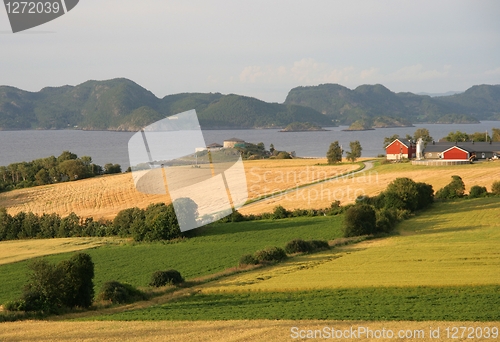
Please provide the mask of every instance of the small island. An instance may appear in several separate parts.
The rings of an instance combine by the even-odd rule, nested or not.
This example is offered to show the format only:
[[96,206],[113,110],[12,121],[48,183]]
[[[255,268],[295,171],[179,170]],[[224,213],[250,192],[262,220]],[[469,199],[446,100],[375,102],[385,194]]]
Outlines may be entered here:
[[319,131],[329,131],[315,124],[307,122],[293,122],[288,125],[283,129],[278,132],[300,132]]
[[366,120],[361,119],[354,122],[350,125],[348,129],[341,130],[344,131],[359,131],[374,130],[372,127],[372,123]]

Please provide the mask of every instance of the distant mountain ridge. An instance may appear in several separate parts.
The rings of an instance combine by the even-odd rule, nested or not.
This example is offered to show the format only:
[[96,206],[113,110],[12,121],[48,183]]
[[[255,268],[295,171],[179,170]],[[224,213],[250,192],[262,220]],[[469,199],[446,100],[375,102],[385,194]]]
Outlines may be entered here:
[[6,86],[0,87],[0,130],[15,129],[53,129],[76,128],[88,130],[104,130],[135,131],[151,123],[177,113],[196,108],[202,128],[254,128],[283,127],[292,122],[310,122],[320,125],[332,125],[332,120],[311,108],[306,107],[265,102],[254,98],[236,95],[223,95],[219,93],[189,93],[169,95],[161,99],[132,81],[123,78],[104,81],[88,81],[76,86],[49,87],[37,92],[29,92]]
[[500,85],[482,85],[474,86],[462,93],[448,96],[433,97],[406,92],[402,93],[394,93],[382,85],[362,85],[352,90],[337,84],[324,84],[316,86],[292,88],[285,100],[285,104],[294,104],[311,107],[342,124],[349,125],[358,120],[373,120],[378,117],[384,116],[402,119],[414,123],[472,123],[481,120],[500,120]]
[[255,98],[233,94],[225,95],[218,93],[180,93],[158,98],[151,92],[128,79],[119,78],[105,81],[88,81],[75,86],[48,87],[36,92],[30,92],[8,86],[0,86],[0,130],[33,129],[56,129],[75,128],[89,130],[104,130],[135,131],[167,116],[193,109],[197,111],[201,127],[206,129],[262,128],[284,127],[293,122],[307,122],[321,126],[331,126],[335,123],[349,125],[358,120],[371,123],[376,127],[402,126],[420,122],[439,123],[467,123],[479,120],[500,120],[500,85],[482,85],[474,86],[462,93],[449,96],[434,97],[404,93],[394,93],[382,85],[362,85],[353,90],[337,84],[325,84],[307,87],[298,87],[291,90],[283,104],[265,102]]

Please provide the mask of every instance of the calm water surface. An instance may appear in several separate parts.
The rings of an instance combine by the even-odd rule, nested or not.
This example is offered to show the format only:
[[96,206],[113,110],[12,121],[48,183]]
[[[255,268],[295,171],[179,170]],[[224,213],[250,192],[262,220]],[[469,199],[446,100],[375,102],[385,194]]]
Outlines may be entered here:
[[[267,150],[272,142],[277,150],[295,151],[298,156],[309,157],[324,157],[331,142],[338,140],[345,150],[349,150],[349,142],[359,140],[363,148],[362,155],[370,157],[384,153],[383,144],[384,137],[398,134],[403,137],[407,134],[413,135],[416,129],[422,127],[429,129],[431,135],[437,140],[445,136],[451,131],[459,130],[469,133],[488,131],[491,135],[491,128],[500,128],[500,121],[484,121],[478,124],[447,125],[443,124],[417,124],[413,127],[376,129],[376,130],[353,132],[344,132],[345,126],[328,128],[329,131],[307,132],[293,132],[281,133],[276,129],[252,130],[203,130],[206,144],[217,142],[222,144],[225,139],[236,137],[252,143],[263,142]],[[58,156],[66,149],[80,156],[89,155],[96,164],[103,165],[110,162],[120,164],[124,170],[129,166],[127,146],[130,138],[134,133],[130,132],[86,131],[69,130],[45,131],[33,130],[29,131],[0,131],[0,165],[4,166],[15,162],[28,161],[53,155]]]

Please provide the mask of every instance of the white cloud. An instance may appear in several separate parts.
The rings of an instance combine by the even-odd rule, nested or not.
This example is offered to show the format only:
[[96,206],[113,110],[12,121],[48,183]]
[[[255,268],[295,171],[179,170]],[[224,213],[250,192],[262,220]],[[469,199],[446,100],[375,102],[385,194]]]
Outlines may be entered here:
[[417,64],[403,67],[393,71],[382,73],[380,68],[372,67],[366,69],[362,69],[351,66],[341,68],[337,68],[327,63],[319,62],[311,58],[305,58],[294,62],[290,65],[286,66],[273,66],[269,65],[261,66],[255,65],[246,67],[240,72],[239,79],[241,83],[262,84],[285,84],[291,87],[302,85],[315,85],[325,83],[338,83],[345,86],[351,87],[355,87],[361,84],[371,84],[380,83],[390,86],[391,83],[417,83],[441,79],[448,77],[452,68],[448,64],[439,69],[426,68],[421,64]]
[[497,67],[497,68],[485,71],[485,74],[488,75],[496,76],[500,76],[500,67]]

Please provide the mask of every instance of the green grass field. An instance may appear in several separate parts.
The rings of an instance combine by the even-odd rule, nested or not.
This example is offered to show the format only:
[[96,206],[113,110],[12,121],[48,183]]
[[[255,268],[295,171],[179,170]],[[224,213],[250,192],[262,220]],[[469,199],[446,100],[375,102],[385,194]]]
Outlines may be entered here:
[[296,320],[309,319],[332,320],[364,320],[368,321],[385,320],[407,320],[416,321],[429,320],[452,321],[500,321],[500,285],[495,286],[461,287],[363,288],[303,291],[293,292],[262,292],[203,294],[195,294],[184,299],[142,309],[85,318],[87,320],[123,320],[127,321],[140,320],[250,320],[258,319],[281,320],[285,319]]
[[324,319],[347,320],[395,320],[500,321],[500,253],[498,247],[500,241],[499,198],[484,198],[452,202],[436,203],[432,208],[401,224],[399,228],[401,235],[369,241],[316,254],[296,257],[284,263],[231,276],[198,286],[186,295],[164,304],[102,316],[97,314],[90,319],[141,320],[212,320],[245,319]]
[[[323,239],[328,240],[337,238],[341,236],[340,228],[343,216],[333,216],[331,217],[305,217],[282,220],[269,220],[219,224],[204,228],[203,236],[194,237],[177,243],[167,244],[158,243],[128,244],[117,246],[108,246],[87,250],[95,264],[95,287],[97,293],[103,283],[110,280],[115,280],[129,283],[135,286],[144,287],[149,283],[151,275],[154,271],[172,268],[179,270],[186,280],[219,272],[237,265],[240,257],[244,254],[253,253],[268,246],[278,246],[283,247],[289,241],[296,238],[309,239]],[[0,265],[0,277],[2,284],[0,295],[0,303],[18,298],[26,281],[27,261]],[[55,262],[69,258],[74,253],[65,253],[45,257],[48,261]]]
[[[131,307],[113,308],[113,312],[90,311],[78,319],[96,320],[219,320],[242,319],[324,319],[347,320],[387,320],[500,321],[500,212],[500,197],[492,197],[469,200],[436,203],[429,209],[398,225],[399,235],[364,242],[309,255],[296,256],[283,263],[221,278],[182,291],[171,299],[170,294]],[[240,256],[268,246],[283,246],[292,239],[333,239],[339,237],[343,216],[256,221],[217,225],[204,230],[202,235],[171,244],[126,244],[118,246],[107,246],[88,250],[96,265],[96,290],[104,281],[117,280],[139,286],[146,286],[153,270],[174,268],[190,279],[216,273],[235,266]],[[17,298],[26,279],[26,261],[0,266],[0,277],[3,281],[0,302]],[[71,253],[45,257],[54,262],[69,258]]]

